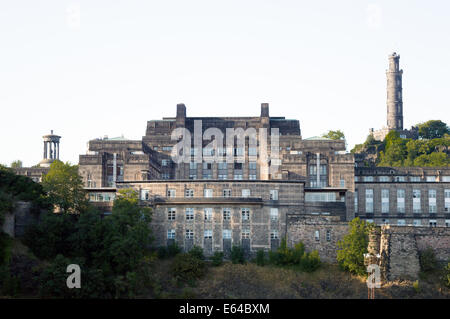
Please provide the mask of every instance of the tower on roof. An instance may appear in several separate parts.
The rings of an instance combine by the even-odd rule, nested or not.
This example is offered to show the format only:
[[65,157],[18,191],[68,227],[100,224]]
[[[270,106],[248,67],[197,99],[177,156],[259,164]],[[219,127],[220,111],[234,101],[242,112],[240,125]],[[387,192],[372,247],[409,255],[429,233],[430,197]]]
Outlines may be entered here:
[[402,90],[402,77],[403,71],[399,67],[399,62],[400,56],[395,52],[389,55],[389,68],[386,72],[387,80],[387,128],[390,130],[403,130],[403,113]]

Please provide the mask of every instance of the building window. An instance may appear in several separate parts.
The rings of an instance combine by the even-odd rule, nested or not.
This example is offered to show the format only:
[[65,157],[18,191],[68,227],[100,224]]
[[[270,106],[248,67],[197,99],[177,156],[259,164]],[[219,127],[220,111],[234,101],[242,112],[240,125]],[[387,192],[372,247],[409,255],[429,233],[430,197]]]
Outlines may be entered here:
[[354,195],[354,209],[355,213],[358,212],[358,192],[359,191],[355,190]]
[[387,225],[388,225],[390,221],[388,220],[390,219],[382,219],[382,224]]
[[171,161],[167,159],[163,159],[162,162],[162,166],[165,167],[169,166],[170,162]]
[[192,208],[186,208],[186,212],[185,210],[186,216],[186,220],[194,220],[194,209]]
[[389,182],[390,180],[389,176],[379,176],[378,178],[379,182]]
[[270,200],[278,200],[278,190],[270,190]]
[[403,189],[398,189],[397,192],[397,212],[400,213],[405,213],[405,190]]
[[250,210],[247,208],[242,208],[241,210],[242,216],[242,220],[244,221],[248,221],[250,218]]
[[444,194],[445,199],[443,200],[445,201],[444,204],[444,211],[448,213],[450,212],[450,189],[445,189]]
[[320,239],[320,234],[319,230],[316,230],[314,234],[314,237],[316,241],[319,241]]
[[204,218],[207,222],[208,221],[212,220],[212,208],[205,208],[204,211]]
[[168,211],[168,220],[175,220],[176,216],[176,208],[169,208]]
[[204,230],[204,238],[207,239],[211,239],[212,237],[212,230]]
[[205,198],[209,198],[213,197],[213,189],[204,189],[204,196]]
[[189,177],[190,180],[194,180],[197,179],[197,175],[195,174],[190,174]]
[[435,182],[436,180],[436,176],[426,176],[426,182]]
[[256,170],[257,168],[257,163],[255,162],[249,162],[249,170]]
[[326,239],[327,241],[331,241],[331,230],[327,230],[326,233]]
[[162,173],[162,175],[161,176],[163,180],[171,179],[170,178],[170,174],[168,173]]
[[270,239],[278,239],[279,237],[278,230],[271,230],[270,235]]
[[190,169],[191,170],[197,170],[197,163],[195,162],[191,162],[189,163]]
[[437,212],[436,199],[436,190],[434,189],[429,189],[428,194],[429,192],[429,213],[435,213]]
[[141,200],[149,200],[149,192],[151,191],[143,189],[142,191],[141,189]]
[[340,179],[340,187],[343,188],[345,187],[345,180],[344,179]]
[[274,221],[278,220],[279,215],[278,210],[278,208],[270,208],[270,218],[273,222]]
[[406,224],[404,219],[400,219],[398,220],[397,221],[397,225],[400,226],[405,226]]
[[410,181],[413,182],[420,182],[421,180],[420,176],[410,176]]
[[432,227],[436,227],[437,225],[437,224],[436,220],[429,220],[429,226]]
[[450,220],[448,219],[445,220],[445,225],[446,227],[450,227]]
[[420,213],[421,211],[421,191],[418,189],[413,189],[413,213]]
[[194,238],[194,234],[193,230],[188,230],[190,229],[186,230],[186,239],[192,239]]
[[241,174],[234,174],[234,180],[242,180],[243,179],[243,175]]
[[218,169],[221,170],[227,170],[227,163],[225,162],[219,162],[218,165]]
[[186,189],[185,192],[185,197],[194,197],[194,190],[192,189]]
[[229,208],[224,208],[223,211],[223,220],[230,220],[231,218],[231,209]]
[[249,174],[249,180],[256,180],[257,179],[256,174]]
[[242,229],[242,239],[249,239],[250,237],[250,230],[248,229]]
[[395,176],[394,180],[396,181],[394,182],[405,182],[406,180],[405,176]]
[[442,176],[442,182],[450,182],[450,176]]
[[250,197],[251,191],[250,193],[250,189],[242,189],[242,197],[245,198]]
[[366,213],[373,213],[373,189],[366,189]]
[[228,175],[226,174],[218,174],[218,179],[221,180],[227,180],[228,179]]
[[225,229],[223,231],[223,239],[231,239],[231,230]]
[[366,182],[372,182],[374,181],[374,177],[372,176],[363,176],[363,181]]
[[420,219],[416,219],[414,220],[413,221],[413,225],[416,226],[421,226],[421,220]]
[[232,190],[230,189],[224,189],[223,192],[223,197],[231,197],[232,195]]
[[170,239],[175,239],[175,229],[169,229],[167,232],[167,238]]
[[167,192],[167,197],[176,197],[176,190],[174,189],[168,189]]
[[382,209],[382,213],[388,213],[389,211],[389,189],[382,189],[381,191]]

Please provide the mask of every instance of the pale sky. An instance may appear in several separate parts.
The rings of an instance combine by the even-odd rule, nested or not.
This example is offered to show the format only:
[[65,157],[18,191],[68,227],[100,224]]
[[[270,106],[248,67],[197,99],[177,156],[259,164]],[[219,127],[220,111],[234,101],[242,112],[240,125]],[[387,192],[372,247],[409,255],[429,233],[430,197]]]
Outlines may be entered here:
[[344,130],[349,149],[365,140],[370,128],[380,129],[386,122],[386,71],[389,54],[395,51],[401,55],[400,65],[403,70],[404,127],[436,118],[450,124],[448,91],[450,86],[450,5],[448,1],[344,1],[253,0],[75,1],[17,1],[0,1],[0,163],[8,165],[18,158],[27,166],[37,164],[43,157],[42,136],[52,131],[61,136],[60,159],[78,164],[78,154],[85,154],[88,140],[103,136],[141,139],[145,132],[147,120],[176,116],[176,103],[186,103],[187,116],[259,116],[261,102],[270,102],[270,115],[299,120],[303,138],[319,135],[331,129]]

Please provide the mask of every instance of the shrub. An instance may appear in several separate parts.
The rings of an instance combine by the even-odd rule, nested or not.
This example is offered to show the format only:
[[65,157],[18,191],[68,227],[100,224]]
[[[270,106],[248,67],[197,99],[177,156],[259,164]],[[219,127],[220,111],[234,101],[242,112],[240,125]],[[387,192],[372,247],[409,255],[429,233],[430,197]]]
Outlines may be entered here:
[[223,256],[224,256],[223,252],[220,252],[216,251],[212,257],[212,265],[217,267],[218,266],[222,265],[223,261]]
[[435,254],[432,248],[428,247],[419,253],[419,258],[421,270],[425,272],[429,272],[435,270],[437,267],[437,263],[436,259]]
[[181,250],[176,242],[173,243],[167,246],[167,257],[171,257],[175,256],[181,252]]
[[241,246],[233,246],[231,252],[231,260],[233,264],[239,264],[237,263],[243,264],[245,263],[244,252]]
[[177,255],[176,255],[174,260],[171,266],[171,272],[175,278],[179,281],[188,282],[199,278],[203,276],[206,272],[206,265],[204,261],[197,258],[187,253],[182,253]]
[[419,293],[420,291],[419,281],[417,280],[413,283],[413,287],[416,293]]
[[444,274],[443,279],[445,286],[448,286],[446,287],[450,288],[450,262],[449,262],[444,269]]
[[168,254],[167,249],[165,246],[160,246],[159,248],[158,246],[157,253],[157,257],[160,259],[164,259],[166,258]]
[[204,259],[203,249],[202,248],[198,246],[194,246],[188,253],[192,256],[201,260],[205,260]]
[[319,268],[321,264],[320,258],[317,250],[315,250],[310,253],[305,252],[300,261],[300,268],[302,271],[309,272],[313,272]]
[[257,252],[256,257],[256,264],[259,266],[264,266],[266,263],[265,257],[265,253],[263,249],[259,249]]

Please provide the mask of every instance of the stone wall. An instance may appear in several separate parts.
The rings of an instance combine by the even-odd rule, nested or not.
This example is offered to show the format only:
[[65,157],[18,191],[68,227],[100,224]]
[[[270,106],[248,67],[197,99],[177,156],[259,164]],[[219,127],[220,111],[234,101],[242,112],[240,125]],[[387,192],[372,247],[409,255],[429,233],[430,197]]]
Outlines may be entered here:
[[[387,225],[381,227],[380,238],[379,240],[380,244],[379,250],[374,252],[381,255],[380,265],[383,277],[388,280],[405,279],[410,279],[414,280],[418,278],[420,270],[419,255],[421,251],[429,247],[435,251],[438,261],[445,262],[450,259],[450,228],[446,227],[424,227],[402,226],[393,226]],[[370,237],[372,241],[377,240],[373,237]]]
[[[287,222],[287,243],[289,247],[292,247],[299,242],[304,242],[306,251],[317,250],[322,261],[333,263],[336,263],[337,249],[337,242],[342,239],[344,235],[348,233],[348,223],[341,221],[339,216],[305,215],[289,215]],[[317,240],[316,233],[318,231],[318,238]]]
[[19,237],[23,235],[27,227],[31,224],[38,221],[40,214],[33,211],[32,203],[23,201],[19,201],[14,203],[14,209],[12,213],[6,213],[4,222],[2,226],[2,231],[8,234],[12,237]]

